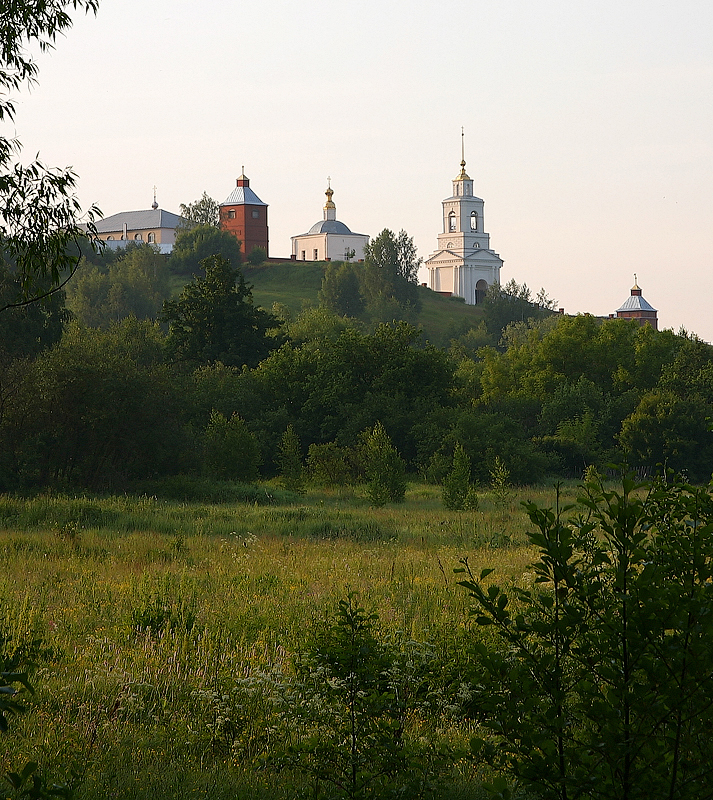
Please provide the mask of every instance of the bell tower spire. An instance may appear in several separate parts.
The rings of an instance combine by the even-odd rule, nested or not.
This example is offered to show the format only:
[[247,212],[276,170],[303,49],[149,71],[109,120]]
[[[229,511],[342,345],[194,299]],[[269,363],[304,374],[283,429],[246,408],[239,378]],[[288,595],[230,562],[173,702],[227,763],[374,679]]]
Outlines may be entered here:
[[465,171],[466,162],[464,156],[464,130],[462,126],[461,131],[461,153],[462,157],[460,162],[461,170],[459,174],[453,181],[453,195],[462,197],[473,195],[473,181]]

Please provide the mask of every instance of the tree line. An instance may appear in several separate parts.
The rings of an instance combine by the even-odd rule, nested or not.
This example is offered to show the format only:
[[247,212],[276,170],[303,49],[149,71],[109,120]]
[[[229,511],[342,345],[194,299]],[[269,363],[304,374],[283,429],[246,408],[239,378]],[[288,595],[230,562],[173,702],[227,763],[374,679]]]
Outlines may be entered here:
[[[415,256],[408,254],[409,237],[385,231],[371,245],[365,264],[331,264],[325,274],[321,304],[289,320],[257,307],[239,266],[239,249],[201,259],[200,270],[174,299],[166,299],[172,264],[146,245],[90,259],[66,293],[1,314],[2,352],[0,359],[0,485],[4,488],[73,484],[95,488],[126,487],[130,482],[178,473],[252,479],[280,473],[280,443],[289,427],[297,438],[300,457],[319,481],[338,482],[365,480],[359,454],[361,439],[379,423],[409,472],[442,484],[453,471],[456,452],[463,449],[472,483],[486,483],[499,462],[517,484],[539,481],[551,475],[580,475],[589,464],[603,469],[611,461],[653,471],[659,463],[684,471],[694,480],[707,480],[713,468],[713,435],[708,426],[713,402],[713,348],[691,335],[637,326],[636,322],[556,315],[544,293],[533,300],[525,286],[492,287],[483,305],[483,321],[437,348],[405,320],[377,323],[373,317],[335,313],[330,298],[335,274],[358,274],[365,294],[374,274],[382,292],[371,295],[406,317],[414,308],[408,294],[393,290],[397,278],[415,288]],[[217,465],[216,415],[244,430],[245,463],[254,467],[242,470],[239,456],[230,471]],[[181,235],[191,246],[177,249],[179,261],[189,249],[201,257],[205,231],[195,228]],[[7,270],[3,288],[7,295],[18,288]],[[102,285],[104,301],[92,299],[88,287]]]

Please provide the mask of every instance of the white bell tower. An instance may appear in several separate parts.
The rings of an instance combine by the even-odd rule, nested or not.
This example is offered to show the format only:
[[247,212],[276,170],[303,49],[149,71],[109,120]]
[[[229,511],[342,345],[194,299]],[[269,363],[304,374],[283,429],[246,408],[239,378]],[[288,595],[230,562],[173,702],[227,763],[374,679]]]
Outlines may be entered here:
[[425,263],[429,270],[429,288],[443,294],[464,297],[467,304],[476,304],[482,300],[489,286],[500,281],[500,269],[504,262],[490,247],[489,234],[484,231],[484,201],[473,194],[473,181],[465,171],[464,146],[464,135],[462,130],[462,150],[461,171],[453,181],[453,195],[442,201],[443,215],[442,233],[438,234],[438,249]]

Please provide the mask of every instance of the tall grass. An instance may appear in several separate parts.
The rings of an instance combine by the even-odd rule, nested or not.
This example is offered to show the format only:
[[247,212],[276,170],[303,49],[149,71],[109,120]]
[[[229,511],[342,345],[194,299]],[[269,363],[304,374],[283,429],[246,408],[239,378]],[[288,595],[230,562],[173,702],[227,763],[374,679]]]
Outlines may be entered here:
[[[437,488],[412,485],[403,505],[371,509],[359,489],[318,491],[275,505],[166,501],[150,496],[93,497],[83,496],[0,497],[0,625],[16,648],[34,642],[36,697],[30,701],[31,711],[15,722],[3,768],[34,759],[56,780],[77,774],[79,798],[291,797],[299,790],[294,776],[285,772],[277,781],[264,761],[273,741],[288,734],[272,729],[268,699],[270,681],[290,673],[293,655],[304,645],[306,629],[321,620],[349,590],[357,592],[363,606],[378,613],[384,636],[401,635],[439,647],[443,659],[458,659],[455,641],[469,642],[468,602],[452,571],[464,555],[474,567],[495,567],[500,579],[524,580],[532,554],[525,544],[526,519],[519,500],[553,501],[552,490],[515,491],[505,507],[485,492],[479,496],[480,512],[444,511]],[[445,796],[479,797],[472,764],[455,764],[453,782]],[[454,718],[438,722],[444,741],[467,741],[469,724]]]

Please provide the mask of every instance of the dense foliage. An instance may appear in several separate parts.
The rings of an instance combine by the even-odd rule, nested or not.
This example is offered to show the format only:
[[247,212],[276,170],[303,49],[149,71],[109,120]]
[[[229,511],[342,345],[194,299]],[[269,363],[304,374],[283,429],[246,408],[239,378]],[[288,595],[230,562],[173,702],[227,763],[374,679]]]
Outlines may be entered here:
[[[506,324],[496,348],[482,326],[458,337],[448,350],[428,344],[416,328],[405,322],[375,325],[333,314],[323,306],[279,318],[256,306],[241,272],[218,254],[204,261],[205,276],[196,276],[174,300],[163,301],[163,329],[153,320],[169,279],[165,258],[146,246],[92,258],[71,290],[67,305],[81,321],[68,327],[63,297],[3,314],[0,366],[0,478],[3,486],[72,484],[96,487],[179,472],[223,474],[214,462],[208,467],[205,435],[214,411],[229,420],[237,416],[257,443],[260,474],[269,477],[282,470],[282,437],[290,427],[313,478],[333,483],[367,481],[362,438],[379,423],[409,471],[446,485],[449,504],[472,484],[488,485],[495,465],[501,462],[515,485],[538,482],[550,475],[580,476],[587,467],[623,463],[652,475],[663,465],[684,472],[694,481],[706,481],[713,469],[713,348],[695,337],[621,320],[551,314]],[[157,397],[167,413],[157,415]]]
[[173,360],[197,366],[220,362],[228,366],[255,366],[273,349],[275,342],[266,336],[268,330],[277,326],[271,315],[253,305],[251,292],[241,272],[222,256],[217,254],[202,261],[205,277],[198,276],[184,287],[178,299],[164,302],[162,320],[168,324],[167,351]]
[[365,247],[364,263],[338,262],[328,265],[320,294],[322,304],[336,314],[357,317],[363,316],[374,321],[382,321],[411,318],[421,307],[417,286],[417,275],[422,259],[418,258],[413,239],[403,230],[397,235],[386,228]]
[[189,277],[204,274],[203,260],[219,255],[226,260],[234,267],[239,267],[242,259],[239,241],[230,233],[220,230],[216,225],[209,223],[203,223],[192,226],[187,226],[178,230],[175,243],[169,259],[169,267],[172,272],[178,275]]
[[574,516],[565,509],[542,509],[531,503],[527,507],[534,529],[528,536],[541,555],[533,567],[534,583],[507,589],[482,583],[492,570],[483,570],[476,579],[465,560],[463,586],[471,593],[478,624],[492,627],[500,641],[480,645],[473,702],[487,735],[472,740],[473,753],[502,768],[537,797],[557,799],[670,798],[712,798],[710,729],[713,722],[713,592],[713,503],[709,489],[698,489],[677,480],[668,485],[664,479],[642,488],[626,477],[620,490],[605,488],[596,480],[589,482]]

